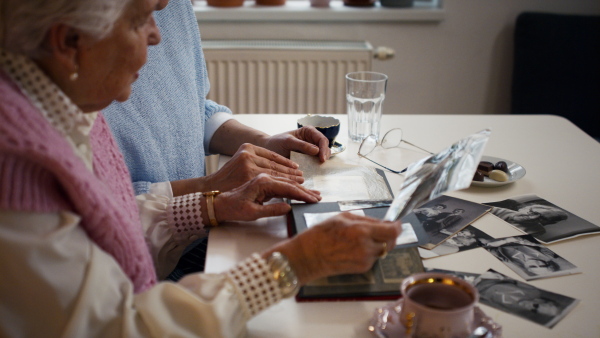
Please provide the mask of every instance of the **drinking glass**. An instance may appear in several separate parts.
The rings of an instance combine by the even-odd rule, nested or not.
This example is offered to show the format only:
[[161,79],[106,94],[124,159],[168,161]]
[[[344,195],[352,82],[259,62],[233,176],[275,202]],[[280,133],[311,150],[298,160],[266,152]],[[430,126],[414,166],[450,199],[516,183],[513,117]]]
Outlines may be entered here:
[[381,73],[362,71],[364,72],[354,72],[346,74],[346,91],[348,122],[349,125],[348,134],[350,141],[359,142],[371,134],[379,136],[382,110],[382,106],[385,96],[388,76]]
[[403,133],[401,128],[394,128],[385,133],[383,137],[379,142],[376,135],[372,134],[364,138],[361,143],[358,150],[358,155],[394,173],[400,174],[406,171],[406,168],[400,171],[394,170],[387,167],[367,157],[377,146],[381,146],[382,148],[387,149],[393,148],[399,146],[403,142],[419,149],[430,154],[434,154],[429,151],[410,142],[403,139]]

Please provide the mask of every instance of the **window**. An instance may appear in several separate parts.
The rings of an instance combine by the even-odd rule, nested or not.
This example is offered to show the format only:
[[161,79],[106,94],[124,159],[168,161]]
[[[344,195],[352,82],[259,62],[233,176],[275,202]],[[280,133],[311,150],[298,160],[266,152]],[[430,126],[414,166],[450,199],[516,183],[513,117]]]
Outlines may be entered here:
[[286,0],[286,4],[282,6],[257,6],[253,0],[246,0],[242,7],[229,8],[209,7],[205,0],[196,0],[193,5],[198,20],[204,22],[219,21],[246,22],[257,21],[288,22],[292,21],[313,22],[342,22],[346,21],[359,22],[367,22],[371,21],[384,22],[436,21],[442,21],[444,13],[440,0],[416,0],[414,6],[410,8],[390,8],[382,7],[378,1],[374,7],[345,7],[342,0],[331,0],[330,7],[326,8],[312,8],[308,0]]

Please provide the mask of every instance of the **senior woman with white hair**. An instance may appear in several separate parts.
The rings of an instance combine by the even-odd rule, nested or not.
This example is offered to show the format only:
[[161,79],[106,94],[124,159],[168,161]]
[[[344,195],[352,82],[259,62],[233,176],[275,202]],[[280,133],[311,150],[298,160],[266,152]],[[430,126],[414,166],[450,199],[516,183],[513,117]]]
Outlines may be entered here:
[[[0,336],[107,336],[239,336],[245,331],[245,324],[251,317],[285,297],[293,296],[299,285],[320,277],[367,271],[386,247],[392,247],[400,230],[399,224],[346,214],[342,214],[246,259],[222,274],[190,274],[177,283],[158,282],[155,267],[164,264],[176,242],[185,242],[204,225],[230,220],[247,220],[288,213],[290,206],[284,203],[262,204],[273,197],[287,197],[314,203],[320,199],[318,192],[307,190],[292,180],[261,175],[236,189],[219,194],[209,192],[201,197],[186,195],[171,199],[164,209],[156,208],[153,215],[139,214],[126,166],[100,110],[114,100],[126,101],[138,71],[145,61],[148,45],[159,44],[160,36],[152,15],[153,11],[165,7],[167,0],[0,0],[0,243]],[[152,203],[154,196],[147,196],[143,203]]]

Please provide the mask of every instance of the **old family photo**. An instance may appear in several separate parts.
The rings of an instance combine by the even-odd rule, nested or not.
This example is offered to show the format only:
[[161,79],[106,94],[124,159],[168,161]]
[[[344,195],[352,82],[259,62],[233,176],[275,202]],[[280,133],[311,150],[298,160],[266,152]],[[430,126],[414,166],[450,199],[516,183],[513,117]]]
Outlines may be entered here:
[[480,294],[480,302],[484,304],[551,328],[572,310],[579,302],[579,300],[534,287],[532,285],[515,280],[509,277],[490,269],[477,278],[474,283]]
[[[439,245],[482,216],[491,209],[491,207],[480,204],[448,196],[441,196],[416,208],[404,219],[409,220],[416,220],[419,224],[413,224],[413,226],[421,226],[428,237],[427,243],[419,245],[423,248],[428,249],[432,249]],[[467,234],[464,241],[467,242],[471,241],[468,237],[472,235]]]
[[515,197],[501,201],[495,202],[483,203],[493,207],[491,213],[524,232],[531,235],[541,242],[546,243],[550,243],[565,239],[583,235],[600,233],[600,227],[589,222],[567,211],[536,195],[531,194]]
[[479,239],[479,241],[485,249],[509,267],[521,277],[526,280],[531,280],[573,274],[582,272],[576,266],[535,240],[531,235],[517,236],[490,240],[488,239]]
[[480,302],[486,305],[550,328],[554,326],[572,310],[580,301],[580,300],[538,288],[529,284],[515,280],[492,269],[490,269],[482,274],[440,269],[425,269],[429,272],[436,272],[450,274],[463,279],[472,284],[478,289],[480,296]]
[[492,238],[482,231],[469,225],[488,211],[520,230],[531,235],[541,243],[549,243],[573,237],[600,233],[600,227],[589,222],[535,195],[524,195],[500,201],[480,204],[444,196],[433,200],[415,209],[407,218],[422,227],[429,237],[428,243],[419,248],[420,256],[425,259],[472,249],[478,247],[478,240],[488,240]]

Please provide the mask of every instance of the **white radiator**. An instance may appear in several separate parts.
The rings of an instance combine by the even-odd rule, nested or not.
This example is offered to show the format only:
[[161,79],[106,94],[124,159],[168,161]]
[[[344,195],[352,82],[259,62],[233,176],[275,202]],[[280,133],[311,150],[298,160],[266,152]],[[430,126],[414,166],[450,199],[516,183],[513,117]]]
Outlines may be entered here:
[[371,70],[371,61],[373,57],[373,49],[369,42],[338,41],[224,40],[203,40],[203,46],[211,87],[208,98],[231,108],[234,114],[251,114],[258,113],[281,114],[289,113],[336,114],[344,114],[346,109],[344,75],[350,72]]

